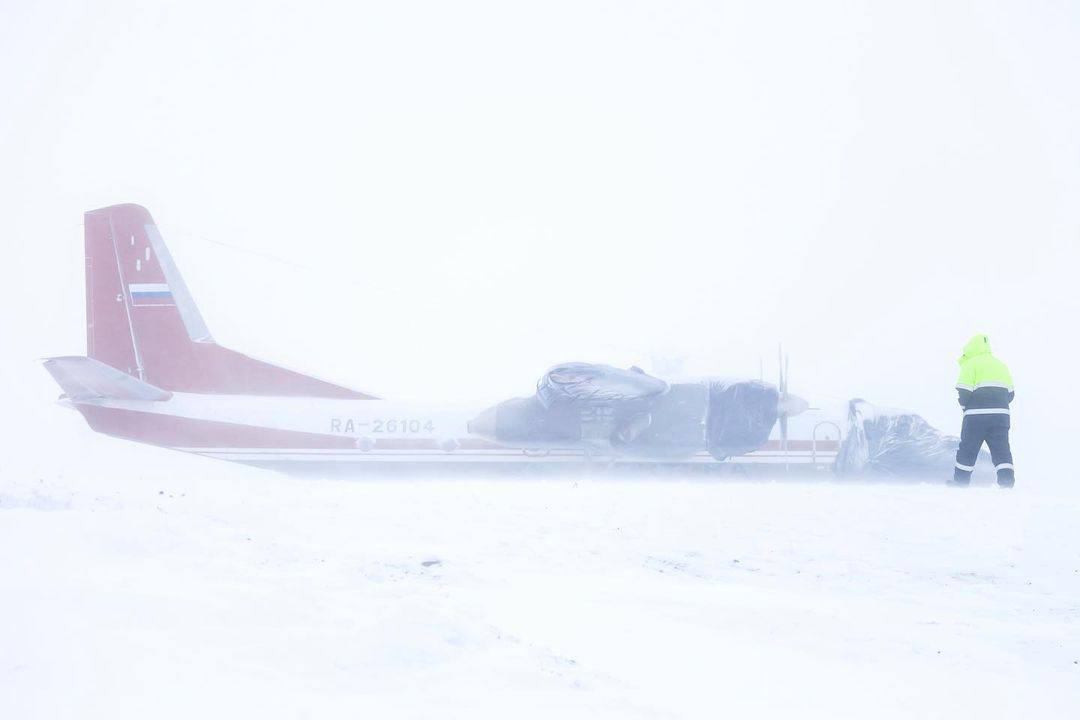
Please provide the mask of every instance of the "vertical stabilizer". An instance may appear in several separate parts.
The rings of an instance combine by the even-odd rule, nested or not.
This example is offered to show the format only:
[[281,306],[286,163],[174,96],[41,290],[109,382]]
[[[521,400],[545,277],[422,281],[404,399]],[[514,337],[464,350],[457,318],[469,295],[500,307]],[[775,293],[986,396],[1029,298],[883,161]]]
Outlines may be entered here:
[[225,394],[300,395],[361,399],[373,397],[257,360],[216,345],[148,210],[138,205],[123,204],[92,211],[85,214],[87,344],[88,356],[152,385],[170,391]]

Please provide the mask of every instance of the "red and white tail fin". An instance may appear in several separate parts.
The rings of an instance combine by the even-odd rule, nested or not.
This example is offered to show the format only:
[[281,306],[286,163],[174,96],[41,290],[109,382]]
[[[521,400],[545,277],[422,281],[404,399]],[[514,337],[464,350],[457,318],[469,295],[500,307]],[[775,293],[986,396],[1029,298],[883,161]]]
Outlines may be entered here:
[[85,213],[86,304],[88,356],[163,390],[199,393],[308,396],[362,399],[373,397],[257,360],[215,344],[147,209],[126,203]]

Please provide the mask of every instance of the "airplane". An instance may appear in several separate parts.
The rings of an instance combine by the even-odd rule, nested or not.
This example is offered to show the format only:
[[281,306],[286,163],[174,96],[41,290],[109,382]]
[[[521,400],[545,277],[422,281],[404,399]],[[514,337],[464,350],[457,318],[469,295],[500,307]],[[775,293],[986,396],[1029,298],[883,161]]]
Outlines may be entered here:
[[[392,401],[265,362],[216,344],[148,211],[137,204],[121,204],[84,213],[87,355],[49,358],[43,364],[62,389],[61,403],[80,412],[92,430],[117,438],[295,474],[372,475],[388,468],[502,470],[525,467],[582,467],[726,469],[764,464],[826,469],[873,466],[883,449],[896,453],[891,427],[919,433],[924,447],[914,460],[938,463],[954,442],[908,412],[886,413],[865,403],[812,403],[788,392],[783,371],[778,386],[759,380],[704,379],[670,383],[640,370],[585,363],[566,363],[547,371],[533,396],[511,399],[490,408],[439,407]],[[868,430],[882,418],[900,418],[874,430]]]

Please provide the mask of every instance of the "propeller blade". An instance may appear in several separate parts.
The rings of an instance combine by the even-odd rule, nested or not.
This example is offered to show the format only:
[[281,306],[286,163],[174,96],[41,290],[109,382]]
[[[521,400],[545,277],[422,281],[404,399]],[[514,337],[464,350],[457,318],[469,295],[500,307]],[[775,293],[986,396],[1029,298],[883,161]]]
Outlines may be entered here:
[[786,391],[785,385],[783,359],[782,345],[778,343],[778,388],[782,398]]

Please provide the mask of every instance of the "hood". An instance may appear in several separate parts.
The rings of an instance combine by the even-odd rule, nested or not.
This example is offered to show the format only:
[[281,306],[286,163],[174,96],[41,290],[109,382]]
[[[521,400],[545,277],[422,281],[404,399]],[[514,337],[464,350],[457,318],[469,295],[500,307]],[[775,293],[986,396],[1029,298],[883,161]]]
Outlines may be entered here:
[[983,334],[975,334],[964,347],[963,352],[958,361],[962,363],[971,358],[976,356],[990,353],[990,348],[987,335]]

